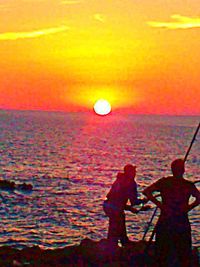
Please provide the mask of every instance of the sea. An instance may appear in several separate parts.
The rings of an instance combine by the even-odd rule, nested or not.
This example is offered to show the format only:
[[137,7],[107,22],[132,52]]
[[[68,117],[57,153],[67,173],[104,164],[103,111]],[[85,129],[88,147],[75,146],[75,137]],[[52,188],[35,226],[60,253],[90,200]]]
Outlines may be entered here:
[[[66,246],[79,244],[83,239],[89,238],[97,241],[107,237],[108,219],[103,212],[102,204],[118,172],[123,171],[123,167],[129,163],[137,166],[136,180],[138,185],[138,196],[142,198],[142,190],[159,178],[170,175],[170,167],[171,161],[177,158],[184,158],[200,120],[200,116],[135,115],[129,114],[111,114],[107,116],[99,116],[92,113],[70,113],[60,112],[26,111],[0,110],[0,178],[17,183],[26,183],[34,185],[31,193],[18,190],[11,192],[0,189],[0,246],[7,245],[19,248],[37,246],[46,249],[62,248]],[[126,211],[127,229],[129,238],[134,241],[142,239],[155,208],[154,204],[148,203],[152,207],[148,210],[133,214]],[[187,159],[185,178],[191,181],[200,181],[200,131],[193,144]],[[189,214],[192,230],[192,238],[193,246],[200,246],[200,207],[196,207]],[[148,241],[159,214],[159,210],[145,237]],[[195,184],[200,190],[200,182]]]

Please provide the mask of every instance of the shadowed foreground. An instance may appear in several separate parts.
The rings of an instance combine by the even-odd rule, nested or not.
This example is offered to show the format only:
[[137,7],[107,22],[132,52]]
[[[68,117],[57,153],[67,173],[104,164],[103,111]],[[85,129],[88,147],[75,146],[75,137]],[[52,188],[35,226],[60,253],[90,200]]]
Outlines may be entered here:
[[[82,267],[87,266],[117,266],[124,267],[128,266],[141,267],[156,267],[155,257],[154,250],[154,245],[148,250],[148,254],[143,252],[145,247],[146,247],[146,243],[142,241],[140,242],[132,242],[123,248],[119,247],[115,253],[109,249],[108,244],[106,240],[102,240],[98,242],[93,241],[89,239],[84,239],[79,245],[75,246],[68,246],[64,248],[60,249],[48,250],[43,250],[36,246],[29,248],[28,247],[20,250],[6,246],[0,247],[0,267],[15,267],[19,266],[23,267],[27,266],[32,267],[53,267],[78,266]],[[198,250],[196,247],[193,251],[193,267],[200,267],[198,256]]]

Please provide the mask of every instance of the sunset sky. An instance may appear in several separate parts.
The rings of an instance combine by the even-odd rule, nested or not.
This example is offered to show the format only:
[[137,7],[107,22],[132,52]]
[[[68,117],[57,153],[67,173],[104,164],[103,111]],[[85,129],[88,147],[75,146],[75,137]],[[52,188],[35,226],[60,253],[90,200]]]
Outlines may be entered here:
[[4,109],[53,110],[70,111],[91,110],[96,100],[100,98],[105,98],[111,103],[113,111],[149,114],[179,114],[200,115],[200,6],[197,0],[184,1],[179,0],[58,0],[0,0],[0,107]]

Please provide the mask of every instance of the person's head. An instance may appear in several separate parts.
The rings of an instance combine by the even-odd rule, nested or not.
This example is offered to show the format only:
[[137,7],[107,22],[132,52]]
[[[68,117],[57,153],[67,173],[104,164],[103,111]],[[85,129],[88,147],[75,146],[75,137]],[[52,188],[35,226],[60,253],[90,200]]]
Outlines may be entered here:
[[174,160],[171,164],[171,168],[173,175],[173,176],[178,177],[182,177],[185,171],[185,167],[184,160],[182,159],[178,159]]
[[124,172],[126,177],[134,178],[136,174],[136,166],[130,165],[132,164],[128,164],[124,166]]

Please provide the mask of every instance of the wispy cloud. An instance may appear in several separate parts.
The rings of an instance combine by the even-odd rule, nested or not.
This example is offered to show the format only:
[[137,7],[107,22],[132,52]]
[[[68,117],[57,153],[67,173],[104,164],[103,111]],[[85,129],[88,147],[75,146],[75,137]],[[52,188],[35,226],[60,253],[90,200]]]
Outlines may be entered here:
[[20,39],[35,38],[40,37],[46,35],[54,34],[56,33],[63,32],[69,29],[69,27],[65,26],[59,26],[61,27],[56,27],[52,28],[42,29],[34,31],[24,32],[10,32],[0,33],[0,40],[15,40]]
[[47,0],[23,0],[23,2],[26,2],[28,3],[31,2],[29,3],[34,2],[45,2]]
[[152,27],[162,28],[175,29],[185,29],[196,28],[200,28],[200,17],[195,17],[197,18],[182,16],[178,14],[175,14],[171,16],[171,20],[172,19],[175,21],[165,22],[153,21],[149,21],[146,23]]
[[94,19],[103,23],[104,23],[106,18],[103,14],[97,13],[95,14],[94,15]]
[[65,0],[61,1],[61,4],[66,5],[68,5],[79,4],[83,2],[82,0]]
[[0,3],[0,10],[4,10],[3,11],[8,9],[10,7],[8,5]]

